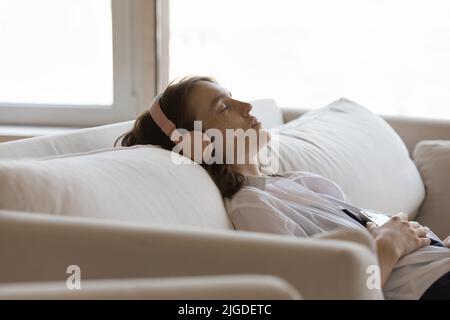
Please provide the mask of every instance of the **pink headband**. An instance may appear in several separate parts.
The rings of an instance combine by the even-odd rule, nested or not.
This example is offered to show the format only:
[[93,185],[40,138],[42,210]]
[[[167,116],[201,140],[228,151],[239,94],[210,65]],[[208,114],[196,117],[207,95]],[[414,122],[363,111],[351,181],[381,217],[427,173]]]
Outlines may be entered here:
[[[177,131],[175,124],[167,118],[167,117],[161,109],[159,101],[161,97],[161,93],[154,98],[154,99],[149,110],[151,116],[154,121],[160,128],[173,142],[177,144],[179,142],[174,141],[171,136],[175,129]],[[201,144],[201,153],[197,152],[195,147],[196,143],[193,144],[195,150],[192,150],[192,145],[186,149],[182,148],[180,153],[185,156],[198,163],[206,162],[210,160],[212,155],[212,151],[214,150],[214,146],[210,138],[205,134],[200,131],[202,139],[200,142]],[[195,140],[198,141],[198,135],[194,133],[198,131],[192,131],[187,134],[191,135],[191,141]],[[182,142],[186,141],[185,140],[185,136],[182,132]]]
[[149,111],[151,116],[154,121],[168,137],[170,137],[172,133],[176,128],[175,124],[170,120],[167,117],[161,109],[159,101],[162,95],[161,93],[154,98]]

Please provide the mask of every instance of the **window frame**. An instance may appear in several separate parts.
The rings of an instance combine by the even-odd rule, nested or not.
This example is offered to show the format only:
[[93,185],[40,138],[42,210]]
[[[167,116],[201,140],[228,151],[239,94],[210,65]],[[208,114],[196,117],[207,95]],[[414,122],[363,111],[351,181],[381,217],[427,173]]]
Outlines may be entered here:
[[157,67],[156,86],[159,93],[166,87],[169,82],[169,72],[170,54],[169,56],[170,18],[169,11],[170,1],[166,0],[156,0],[155,6],[156,16],[156,51]]
[[0,124],[11,125],[70,126],[85,127],[100,125],[133,119],[146,105],[155,94],[156,85],[155,30],[155,2],[143,0],[111,0],[113,49],[113,105],[105,105],[24,104],[16,103],[0,103]]

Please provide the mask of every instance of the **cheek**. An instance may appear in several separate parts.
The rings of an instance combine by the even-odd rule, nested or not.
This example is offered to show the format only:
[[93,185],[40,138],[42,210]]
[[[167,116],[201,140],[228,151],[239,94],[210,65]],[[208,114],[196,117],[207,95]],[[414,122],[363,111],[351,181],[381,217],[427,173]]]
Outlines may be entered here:
[[219,134],[222,135],[220,139],[223,143],[223,150],[225,150],[227,143],[232,143],[232,145],[236,145],[235,141],[237,138],[229,136],[232,141],[227,141],[227,130],[230,131],[229,135],[231,135],[232,131],[237,129],[241,129],[245,130],[249,129],[248,125],[243,118],[239,116],[231,113],[224,115],[218,115],[207,120],[203,122],[203,130],[207,132],[211,137],[211,135],[215,137]]
[[242,128],[242,119],[239,118],[230,114],[220,114],[205,122],[203,122],[203,128],[212,128],[217,129],[223,132],[224,134],[226,129],[235,129]]
[[221,132],[225,133],[226,125],[222,119],[216,118],[215,118],[210,121],[206,122],[203,122],[203,129],[204,131],[208,129],[211,130],[217,131],[218,130]]
[[229,113],[224,120],[225,124],[226,124],[226,128],[233,129],[248,129],[248,127],[246,121],[239,115],[235,113]]

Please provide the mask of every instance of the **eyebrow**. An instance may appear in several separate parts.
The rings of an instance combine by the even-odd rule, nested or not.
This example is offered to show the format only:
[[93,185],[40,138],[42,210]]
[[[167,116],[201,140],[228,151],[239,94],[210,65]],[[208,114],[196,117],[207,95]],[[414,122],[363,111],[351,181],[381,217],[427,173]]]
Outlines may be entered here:
[[210,109],[211,109],[216,105],[219,100],[227,96],[225,95],[227,94],[223,94],[223,93],[219,95],[212,99],[212,100],[210,104]]

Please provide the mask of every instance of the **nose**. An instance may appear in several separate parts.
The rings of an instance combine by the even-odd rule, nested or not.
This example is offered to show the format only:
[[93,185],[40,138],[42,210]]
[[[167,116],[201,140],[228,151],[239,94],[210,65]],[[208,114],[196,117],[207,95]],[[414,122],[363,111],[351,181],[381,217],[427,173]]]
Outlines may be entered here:
[[242,102],[242,106],[241,109],[244,115],[244,116],[248,116],[253,107],[251,107],[253,106],[249,103]]

